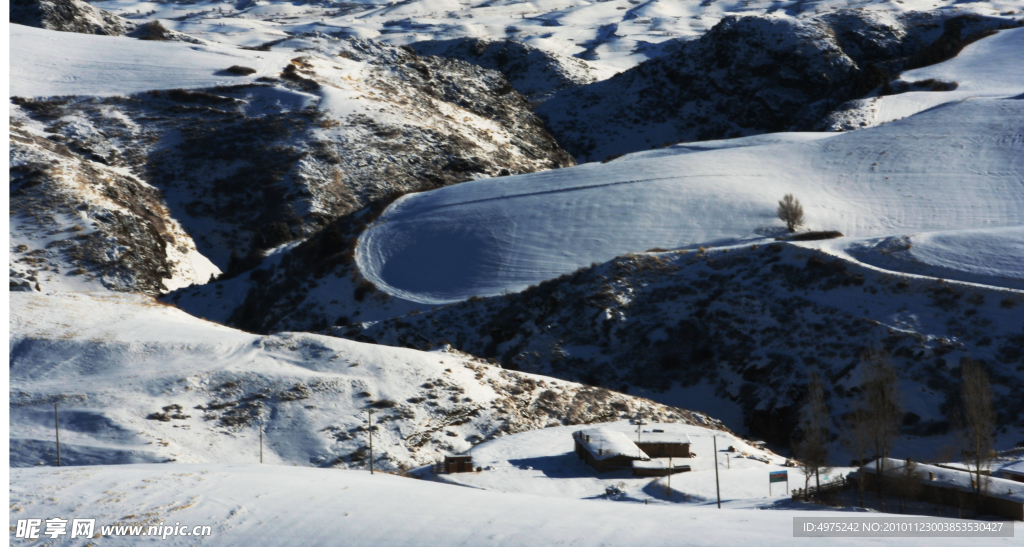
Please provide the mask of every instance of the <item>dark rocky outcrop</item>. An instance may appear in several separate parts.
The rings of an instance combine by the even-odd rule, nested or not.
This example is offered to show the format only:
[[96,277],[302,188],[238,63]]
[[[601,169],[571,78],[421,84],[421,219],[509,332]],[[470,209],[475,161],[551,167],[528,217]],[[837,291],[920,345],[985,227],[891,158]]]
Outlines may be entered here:
[[122,18],[80,0],[10,0],[10,19],[12,23],[58,31],[115,36],[125,34],[135,29],[135,24]]
[[847,10],[815,18],[799,19],[783,16],[727,17],[698,39],[668,49],[668,54],[645,62],[610,79],[558,93],[536,109],[560,143],[581,162],[675,143],[738,137],[759,133],[816,129],[832,110],[885,84],[895,72],[948,58],[956,43],[982,32],[1013,22],[1006,18],[971,16],[951,17],[931,12],[899,14]]
[[517,91],[532,101],[542,101],[556,92],[594,82],[590,67],[584,62],[574,57],[561,56],[514,40],[488,40],[476,38],[456,38],[458,39],[423,41],[409,45],[418,55],[447,57],[460,60],[502,73]]
[[[999,305],[1006,291],[886,274],[786,242],[727,252],[642,254],[623,257],[548,281],[519,293],[468,301],[378,322],[334,327],[326,332],[356,340],[424,349],[448,343],[462,351],[499,361],[503,366],[632,393],[640,390],[652,399],[678,397],[676,386],[700,386],[723,402],[697,409],[722,417],[734,403],[743,410],[743,423],[725,422],[734,429],[744,427],[763,438],[788,445],[803,401],[809,370],[819,370],[829,386],[827,396],[837,432],[841,426],[840,417],[858,403],[861,352],[871,347],[887,350],[902,379],[902,389],[915,389],[916,413],[928,408],[930,420],[943,420],[943,410],[956,398],[959,359],[969,357],[986,362],[994,381],[1007,390],[997,398],[1001,424],[1019,423],[1024,414],[1024,384],[1018,371],[1024,368],[1024,353],[1012,349],[1019,346],[1023,321]],[[890,327],[901,302],[917,302],[913,317],[922,319],[913,329]],[[909,428],[906,435],[938,434]]]

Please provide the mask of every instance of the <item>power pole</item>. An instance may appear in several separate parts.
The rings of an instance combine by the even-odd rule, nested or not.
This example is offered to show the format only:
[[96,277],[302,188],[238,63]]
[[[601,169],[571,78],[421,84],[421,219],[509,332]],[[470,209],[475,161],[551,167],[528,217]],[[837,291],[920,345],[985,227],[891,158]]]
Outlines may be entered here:
[[674,471],[673,464],[673,459],[670,454],[669,463],[668,486],[668,496],[670,502],[671,500],[671,477]]
[[372,431],[372,415],[375,411],[371,409],[367,409],[368,417],[368,426],[369,448],[370,455],[369,456],[369,462],[370,472],[372,476],[374,474],[373,461]]
[[60,468],[61,464],[59,434],[58,415],[57,404],[55,401],[54,404],[55,432],[56,443],[57,465]]
[[642,409],[642,407],[640,411],[639,410],[638,426],[637,430],[638,438],[637,442],[639,443],[641,440],[641,433],[643,422],[642,415],[643,417]]
[[259,432],[259,441],[260,443],[259,448],[260,462],[262,465],[263,461],[263,429],[262,425],[260,425]]
[[721,508],[720,488],[719,481],[718,461],[717,456],[717,435],[714,435],[713,438],[714,449],[715,463],[716,491],[718,508]]

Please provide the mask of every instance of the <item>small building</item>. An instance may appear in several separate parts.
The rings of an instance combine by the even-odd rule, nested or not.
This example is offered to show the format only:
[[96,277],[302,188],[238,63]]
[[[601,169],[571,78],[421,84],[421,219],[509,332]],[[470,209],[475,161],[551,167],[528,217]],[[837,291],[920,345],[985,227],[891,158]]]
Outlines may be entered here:
[[880,480],[884,488],[900,488],[899,481],[910,479],[918,483],[918,487],[912,497],[919,500],[954,506],[961,506],[965,504],[976,507],[982,512],[1015,520],[1024,520],[1024,487],[1019,482],[995,477],[983,477],[983,486],[980,496],[974,493],[974,476],[966,471],[953,468],[914,463],[911,468],[907,470],[908,461],[886,458],[884,469],[880,477],[877,471],[878,459],[864,466],[864,479],[867,490],[874,489]]
[[689,436],[685,434],[680,434],[666,433],[659,429],[655,429],[654,432],[641,434],[641,440],[635,443],[643,452],[652,458],[666,458],[670,457],[683,458],[688,458],[692,457],[692,453],[690,452],[691,440]]
[[623,433],[605,428],[594,428],[574,432],[575,452],[580,459],[599,472],[627,469],[631,468],[634,461],[647,461],[651,458],[635,444]]
[[659,477],[691,471],[691,467],[688,465],[675,463],[666,458],[652,459],[648,461],[636,460],[632,462],[633,476],[654,477]]
[[1024,459],[1001,467],[994,472],[994,475],[1007,480],[1024,483]]
[[444,472],[449,473],[472,472],[474,471],[472,456],[468,455],[458,455],[456,456],[445,456],[443,464]]

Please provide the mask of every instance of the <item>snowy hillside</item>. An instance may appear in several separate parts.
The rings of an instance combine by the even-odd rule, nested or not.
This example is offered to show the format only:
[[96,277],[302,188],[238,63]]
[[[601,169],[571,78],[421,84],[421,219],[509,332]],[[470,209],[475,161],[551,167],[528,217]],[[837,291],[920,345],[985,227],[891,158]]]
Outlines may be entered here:
[[[846,11],[810,18],[798,18],[780,14],[761,17],[727,17],[698,39],[681,44],[672,51],[604,81],[562,91],[536,109],[560,143],[580,161],[593,161],[681,142],[729,138],[768,132],[819,130],[824,118],[840,104],[889,85],[888,81],[905,69],[928,65],[952,56],[961,45],[997,28],[1017,27],[1013,17],[952,17],[936,12],[914,12],[896,15],[870,11]],[[1014,55],[1007,51],[1002,60],[1008,64]],[[985,65],[999,64],[987,56]]]
[[[805,478],[791,454],[812,371],[824,379],[833,481],[852,469],[840,439],[847,415],[863,403],[863,352],[870,347],[892,360],[905,409],[891,457],[931,458],[949,448],[966,358],[978,361],[992,378],[997,451],[1024,445],[1024,77],[1021,0],[896,0],[530,0],[311,0],[12,0],[10,7],[8,387],[11,536],[22,519],[97,518],[97,525],[210,525],[211,537],[173,536],[170,545],[792,545],[794,516],[841,516],[790,498]],[[597,473],[574,455],[573,433],[598,427],[631,451],[633,435],[690,438],[689,470],[669,478]],[[807,222],[790,235],[775,210],[786,193],[802,201]],[[71,545],[134,545],[143,540],[99,529]],[[474,457],[472,472],[443,474],[435,463],[455,453]],[[767,491],[768,472],[788,471],[791,484]],[[920,538],[884,538],[882,545],[918,545]],[[657,457],[643,460],[647,470],[669,465]],[[861,538],[836,538],[829,545],[863,544]],[[929,538],[936,546],[960,544],[960,539]]]
[[415,42],[411,46],[420,56],[433,55],[459,59],[470,63],[501,72],[515,89],[532,101],[540,101],[559,91],[591,83],[595,80],[594,71],[582,60],[564,55],[560,55],[513,40],[485,40],[477,38]]
[[[168,215],[194,236],[196,249],[221,269],[235,273],[243,259],[295,239],[306,237],[333,219],[400,192],[433,188],[484,176],[526,172],[573,164],[530,111],[527,101],[512,90],[500,74],[457,61],[438,58],[420,58],[406,50],[358,40],[299,40],[279,51],[253,51],[218,45],[201,45],[55,32],[14,25],[12,35],[12,118],[37,137],[58,143],[69,164],[99,163],[118,170],[119,176],[155,190]],[[41,154],[36,145],[22,139],[13,164],[28,169],[22,157]]]
[[[834,433],[843,431],[841,417],[860,403],[861,351],[875,346],[889,352],[908,400],[899,451],[922,459],[950,441],[946,409],[957,400],[960,359],[967,357],[984,361],[999,389],[995,397],[1000,425],[996,445],[1004,450],[1024,441],[1024,383],[1020,374],[1024,366],[1024,292],[957,283],[875,269],[832,256],[845,239],[818,242],[748,245],[698,252],[636,254],[573,273],[519,293],[469,301],[381,322],[331,329],[337,335],[396,346],[421,348],[448,343],[463,351],[499,360],[506,367],[598,385],[709,413],[735,429],[787,446],[797,423],[811,369],[825,376]],[[950,246],[926,245],[920,254],[938,256]],[[1017,277],[1021,270],[1020,255],[1012,255]],[[832,450],[843,454],[837,435]]]
[[649,417],[692,424],[721,425],[710,419],[641,399],[578,384],[507,371],[484,361],[443,349],[429,353],[364,344],[309,334],[252,335],[201,320],[142,296],[107,293],[35,293],[11,293],[10,355],[12,466],[54,465],[55,455],[52,440],[53,402],[60,404],[63,464],[74,465],[169,461],[231,463],[258,462],[258,426],[264,427],[264,459],[269,463],[324,467],[362,467],[367,464],[366,409],[374,409],[374,457],[377,469],[398,470],[432,463],[445,453],[461,452],[486,439],[546,426],[614,420],[636,415],[642,407]]
[[396,3],[377,0],[360,0],[342,3],[324,2],[297,3],[272,1],[234,3],[221,1],[153,2],[134,0],[101,0],[96,5],[137,22],[160,20],[166,27],[207,40],[253,47],[299,33],[314,32],[331,35],[369,38],[393,44],[408,44],[421,41],[458,39],[515,40],[554,54],[578,57],[592,66],[601,80],[673,48],[675,38],[689,39],[701,36],[726,16],[782,14],[799,19],[852,9],[887,14],[932,10],[948,14],[1013,15],[1022,9],[1016,0],[994,0],[966,3],[949,0],[903,0],[899,2],[834,0],[809,3],[801,1],[733,0],[710,2],[698,0],[536,0],[532,1],[408,0]]
[[[473,182],[398,199],[361,238],[356,258],[361,272],[377,286],[395,296],[435,304],[517,290],[614,256],[659,247],[669,249],[758,241],[779,234],[783,224],[775,216],[776,201],[788,192],[797,196],[805,206],[808,229],[837,230],[848,236],[887,236],[935,230],[1004,228],[1024,224],[1024,145],[1018,136],[1024,121],[1024,103],[1015,98],[1024,92],[1024,68],[1009,51],[1024,49],[1024,30],[1007,30],[967,47],[965,63],[949,62],[945,68],[925,69],[974,88],[942,105],[890,123],[850,133],[784,134],[776,138],[724,141],[692,147],[685,144],[605,162],[531,175]],[[944,94],[940,92],[909,92],[898,97]],[[982,83],[979,74],[999,74]]]

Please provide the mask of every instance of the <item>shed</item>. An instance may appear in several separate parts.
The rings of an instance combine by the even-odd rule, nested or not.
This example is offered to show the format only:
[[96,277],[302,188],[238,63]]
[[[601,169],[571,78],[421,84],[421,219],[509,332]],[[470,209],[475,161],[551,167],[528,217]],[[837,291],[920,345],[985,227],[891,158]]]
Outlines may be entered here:
[[661,430],[655,430],[651,433],[646,433],[641,436],[641,440],[635,443],[643,452],[653,458],[665,458],[669,457],[688,458],[693,457],[690,451],[691,441],[689,436],[685,434],[666,433]]
[[575,445],[575,452],[579,458],[599,472],[631,468],[633,461],[640,460],[646,461],[651,458],[639,448],[624,433],[605,428],[583,429],[573,433]]
[[673,462],[670,467],[668,459],[663,458],[658,459],[653,459],[649,461],[643,461],[637,460],[632,462],[633,476],[643,476],[658,477],[685,472],[692,471],[689,465],[680,464]]
[[[1016,520],[1024,520],[1024,489],[1019,482],[993,477],[985,477],[981,496],[975,495],[973,487],[974,477],[966,471],[924,464],[914,464],[910,475],[921,484],[914,498],[954,506],[960,505],[965,499],[976,505],[983,512]],[[872,490],[880,480],[883,486],[899,485],[891,481],[902,479],[906,473],[907,461],[886,458],[885,466],[881,476],[877,472],[878,459],[864,466],[864,477],[867,488]]]
[[994,472],[995,475],[1001,478],[1017,482],[1024,482],[1024,459],[1001,467]]
[[458,455],[454,456],[445,456],[443,466],[445,473],[473,472],[474,470],[472,456],[468,455]]

